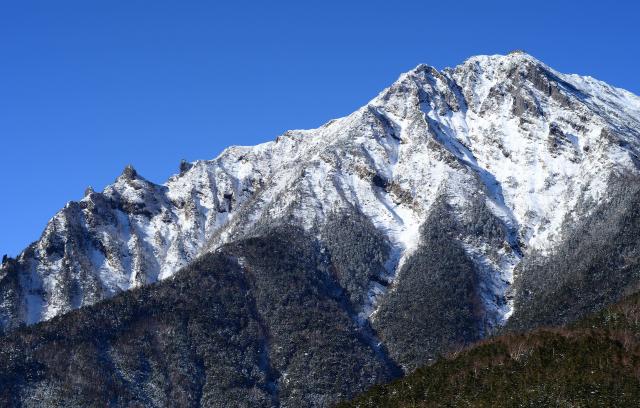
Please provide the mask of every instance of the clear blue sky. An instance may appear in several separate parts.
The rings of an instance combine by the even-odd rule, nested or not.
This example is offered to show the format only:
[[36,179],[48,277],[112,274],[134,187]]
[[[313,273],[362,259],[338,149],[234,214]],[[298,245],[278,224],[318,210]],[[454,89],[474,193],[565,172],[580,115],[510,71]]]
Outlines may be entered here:
[[79,200],[86,185],[101,190],[130,162],[147,179],[160,183],[177,170],[180,159],[211,159],[229,144],[253,144],[272,139],[287,129],[316,127],[331,118],[343,116],[355,110],[396,79],[399,74],[423,62],[439,68],[456,65],[471,55],[501,53],[522,48],[558,70],[591,75],[639,94],[640,8],[634,2],[546,1],[525,2],[513,1],[232,1],[42,0],[0,1],[0,253],[16,254],[39,236],[48,219],[69,200]]

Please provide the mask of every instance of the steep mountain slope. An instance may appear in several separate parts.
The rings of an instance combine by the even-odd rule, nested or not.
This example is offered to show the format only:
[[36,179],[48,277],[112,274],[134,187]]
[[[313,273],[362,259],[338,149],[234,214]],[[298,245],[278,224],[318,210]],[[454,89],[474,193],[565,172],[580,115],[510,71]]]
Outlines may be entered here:
[[[113,404],[165,405],[177,392],[187,405],[217,404],[213,393],[241,405],[324,406],[432,361],[447,351],[481,339],[498,330],[527,329],[544,324],[565,323],[620,299],[640,285],[637,222],[640,133],[640,98],[588,77],[560,74],[527,54],[514,53],[504,56],[475,56],[457,67],[440,71],[422,64],[404,75],[357,112],[313,130],[289,131],[272,142],[250,147],[230,147],[214,160],[181,164],[179,173],[160,186],[145,180],[131,166],[100,194],[89,189],[82,201],[71,202],[50,221],[41,238],[15,259],[5,259],[0,270],[0,327],[6,332],[8,373],[2,381],[16,391],[4,395],[30,405],[41,399],[88,405],[131,392]],[[48,354],[54,348],[64,357],[89,349],[81,365],[114,381],[71,380],[76,367],[57,375]],[[241,373],[231,385],[208,367],[218,364]],[[159,374],[169,358],[176,359],[175,379]],[[135,347],[142,347],[140,366],[124,367]],[[221,332],[215,341],[190,332],[192,322],[204,333]],[[18,327],[56,318],[47,324],[13,332]],[[114,296],[114,300],[83,308]]]
[[603,202],[591,208],[592,203],[582,207],[577,211],[588,211],[588,215],[576,214],[576,220],[566,226],[565,238],[549,254],[531,253],[516,269],[517,278],[514,285],[516,293],[515,304],[516,312],[507,324],[505,328],[522,330],[542,325],[557,325],[569,323],[588,313],[599,310],[615,300],[640,290],[640,177],[625,175],[611,179]]
[[[487,325],[501,324],[512,312],[512,304],[504,300],[516,265],[526,250],[548,251],[559,241],[563,224],[582,202],[601,201],[611,174],[636,172],[640,100],[627,92],[586,77],[559,74],[527,54],[515,53],[506,56],[474,57],[457,67],[439,72],[423,64],[409,72],[360,110],[312,131],[289,131],[275,141],[255,147],[230,147],[215,160],[181,164],[181,172],[162,186],[146,181],[130,167],[100,194],[89,190],[82,201],[71,202],[50,221],[41,238],[18,257],[17,277],[2,277],[1,322],[5,329],[46,319],[134,287],[164,279],[201,254],[243,235],[252,225],[284,219],[308,230],[321,229],[329,214],[354,207],[373,222],[391,247],[383,280],[392,281],[404,260],[418,245],[420,228],[438,197],[447,197],[456,217],[464,218],[468,208],[481,199],[502,225],[504,245],[496,245],[481,234],[456,236],[482,275]],[[366,315],[375,309],[377,294],[385,291],[374,280],[369,284],[370,299],[359,305]]]
[[640,405],[640,296],[636,294],[619,303],[573,325],[569,328],[547,328],[524,334],[512,334],[495,338],[469,349],[456,352],[430,366],[422,367],[404,378],[387,385],[375,387],[363,395],[338,407],[536,407],[543,406],[566,407],[630,407]]
[[213,406],[217,407],[326,406],[337,400],[350,397],[369,386],[396,377],[400,371],[373,339],[370,331],[356,324],[346,296],[332,275],[328,256],[316,250],[317,241],[295,227],[277,227],[262,235],[237,241],[199,259],[170,279],[120,294],[113,299],[60,316],[41,324],[17,330],[0,340],[0,406]]

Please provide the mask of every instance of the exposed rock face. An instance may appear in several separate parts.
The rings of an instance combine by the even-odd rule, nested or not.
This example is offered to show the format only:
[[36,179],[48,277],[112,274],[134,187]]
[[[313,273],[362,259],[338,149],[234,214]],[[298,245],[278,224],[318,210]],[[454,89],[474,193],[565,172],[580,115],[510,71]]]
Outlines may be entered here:
[[[570,288],[568,271],[575,260],[566,254],[578,241],[605,257],[618,250],[597,239],[586,242],[584,234],[596,234],[591,220],[610,221],[621,229],[607,234],[610,240],[622,236],[623,221],[634,217],[635,200],[625,199],[620,180],[637,183],[640,140],[640,98],[588,77],[560,74],[523,52],[505,56],[477,56],[442,72],[422,64],[404,75],[358,111],[313,130],[290,130],[272,142],[250,147],[230,147],[214,160],[180,164],[180,173],[159,186],[146,180],[130,167],[100,194],[90,189],[80,202],[71,202],[50,220],[41,238],[14,260],[5,261],[0,272],[0,326],[4,331],[46,320],[122,292],[167,279],[202,255],[215,253],[235,258],[254,306],[255,331],[270,344],[256,344],[267,352],[270,366],[255,356],[247,364],[263,371],[254,401],[276,405],[326,405],[337,398],[335,390],[320,380],[312,400],[305,400],[299,384],[309,373],[299,352],[313,349],[324,363],[336,357],[362,368],[362,381],[337,385],[341,398],[371,384],[412,369],[452,347],[480,339],[511,320],[512,327],[530,327],[563,315],[566,321],[594,308],[590,301],[572,302],[555,289]],[[347,351],[332,355],[308,337],[292,335],[286,322],[294,307],[305,307],[299,328],[317,321],[319,311],[334,317],[337,331],[346,330]],[[640,281],[628,268],[634,261],[635,242],[630,237],[624,253],[616,252],[616,263],[601,262],[610,282],[603,292],[585,287],[580,291],[601,305],[617,299]],[[283,228],[308,243],[303,252],[276,266],[267,264],[288,251],[286,242],[271,247],[263,238]],[[560,293],[553,303],[567,312],[555,314],[541,306]],[[318,332],[333,330],[329,320],[323,320]],[[594,270],[584,266],[580,273],[595,280]]]

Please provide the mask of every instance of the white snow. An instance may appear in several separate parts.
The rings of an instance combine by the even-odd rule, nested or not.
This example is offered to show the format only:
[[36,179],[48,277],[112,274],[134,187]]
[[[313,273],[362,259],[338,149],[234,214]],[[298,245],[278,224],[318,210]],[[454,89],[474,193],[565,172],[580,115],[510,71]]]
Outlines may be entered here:
[[[628,149],[603,141],[602,129],[631,127],[640,133],[640,97],[588,77],[560,74],[525,53],[515,53],[504,56],[477,56],[452,69],[437,72],[423,64],[406,73],[357,112],[316,129],[288,131],[273,141],[250,147],[232,146],[210,161],[195,161],[187,171],[171,177],[164,185],[156,185],[141,178],[130,180],[122,176],[104,190],[104,195],[144,207],[147,213],[133,214],[116,209],[102,209],[114,218],[104,224],[89,225],[86,220],[72,220],[111,251],[107,256],[94,247],[86,256],[109,295],[139,285],[142,277],[148,280],[166,279],[203,252],[215,248],[248,230],[252,223],[265,218],[296,223],[309,230],[322,224],[330,212],[354,207],[361,211],[388,240],[392,249],[384,279],[402,279],[397,274],[406,258],[420,245],[420,229],[437,197],[445,195],[448,202],[463,214],[473,194],[483,194],[488,208],[506,226],[506,246],[548,251],[562,238],[562,223],[582,198],[603,199],[609,174],[634,168]],[[496,298],[504,298],[513,280],[513,272],[522,254],[489,246],[481,237],[457,237],[484,277],[482,294],[491,322],[503,324],[513,311],[511,303],[497,303]],[[583,94],[570,96],[575,104],[567,108],[529,84],[524,85],[527,97],[535,98],[544,116],[516,117],[512,110],[513,98],[506,92],[510,69],[526,70],[529,63],[538,65]],[[28,322],[34,322],[67,310],[56,299],[44,303],[39,289],[55,293],[57,272],[63,267],[48,258],[41,245],[32,281],[24,284],[32,289],[27,300]],[[372,281],[360,318],[371,318],[387,289]],[[565,134],[566,141],[554,150],[549,130],[552,123]],[[66,236],[65,222],[52,222],[48,228],[58,228],[49,235]],[[384,187],[373,185],[374,177],[387,183]],[[571,92],[564,84],[560,92]],[[64,209],[57,218],[68,216]],[[92,203],[90,195],[82,203]]]

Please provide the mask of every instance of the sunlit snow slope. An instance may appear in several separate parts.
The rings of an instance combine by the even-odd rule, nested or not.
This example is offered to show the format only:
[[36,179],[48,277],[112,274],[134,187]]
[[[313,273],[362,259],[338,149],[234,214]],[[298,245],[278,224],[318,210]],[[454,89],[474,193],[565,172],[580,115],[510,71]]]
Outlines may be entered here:
[[256,231],[261,226],[282,222],[296,224],[315,234],[331,214],[354,211],[364,214],[382,234],[392,249],[386,262],[386,275],[372,282],[364,304],[358,306],[361,319],[375,319],[378,303],[402,276],[401,265],[420,244],[421,228],[435,202],[444,200],[453,210],[453,215],[469,225],[480,201],[500,222],[503,230],[500,242],[466,229],[455,236],[482,275],[482,296],[488,325],[503,324],[513,311],[510,294],[514,267],[533,250],[545,254],[562,238],[563,227],[584,214],[576,210],[586,202],[602,203],[609,178],[616,173],[636,172],[640,134],[640,98],[589,77],[560,74],[527,54],[518,52],[503,56],[476,56],[455,67],[440,71],[422,64],[405,74],[366,105],[347,117],[331,121],[316,130],[290,130],[273,141],[252,147],[230,147],[214,160],[182,164],[179,173],[160,186],[147,181],[130,167],[101,193],[90,191],[78,202],[70,202],[50,220],[39,240],[28,247],[17,259],[5,262],[0,273],[0,326],[9,329],[23,323],[32,324],[132,288],[168,277],[206,251]]

